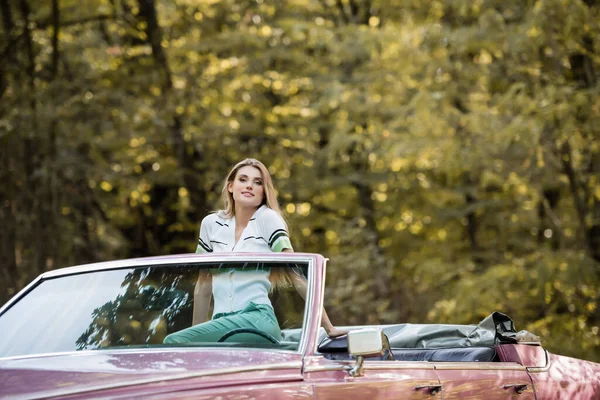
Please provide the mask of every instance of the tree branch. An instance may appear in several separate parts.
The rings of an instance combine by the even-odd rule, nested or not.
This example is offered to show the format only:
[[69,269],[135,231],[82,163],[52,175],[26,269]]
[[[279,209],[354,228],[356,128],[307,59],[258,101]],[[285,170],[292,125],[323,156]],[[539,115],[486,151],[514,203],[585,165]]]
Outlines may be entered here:
[[[61,27],[65,28],[67,27],[86,24],[92,22],[96,22],[116,19],[115,15],[107,14],[100,14],[79,19],[70,20],[66,20],[62,22]],[[37,30],[43,30],[54,24],[53,15],[50,20],[47,19],[38,21],[35,25]]]

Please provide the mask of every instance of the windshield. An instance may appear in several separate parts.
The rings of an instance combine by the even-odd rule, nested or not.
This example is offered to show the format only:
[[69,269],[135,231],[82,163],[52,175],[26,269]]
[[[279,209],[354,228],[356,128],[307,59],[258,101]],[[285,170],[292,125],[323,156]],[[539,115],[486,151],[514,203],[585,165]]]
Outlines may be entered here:
[[294,281],[305,281],[308,274],[308,264],[273,262],[222,262],[150,266],[90,272],[42,280],[36,287],[0,316],[0,330],[4,339],[0,342],[0,357],[83,350],[142,347],[174,347],[189,346],[250,347],[297,350],[305,311],[305,303],[295,288]]

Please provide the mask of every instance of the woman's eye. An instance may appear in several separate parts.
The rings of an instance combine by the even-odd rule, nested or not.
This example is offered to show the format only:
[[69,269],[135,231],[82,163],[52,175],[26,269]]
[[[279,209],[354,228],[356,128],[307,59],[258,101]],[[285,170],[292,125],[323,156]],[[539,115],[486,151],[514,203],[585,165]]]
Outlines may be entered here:
[[255,181],[254,183],[257,185],[261,186],[263,183],[262,181]]

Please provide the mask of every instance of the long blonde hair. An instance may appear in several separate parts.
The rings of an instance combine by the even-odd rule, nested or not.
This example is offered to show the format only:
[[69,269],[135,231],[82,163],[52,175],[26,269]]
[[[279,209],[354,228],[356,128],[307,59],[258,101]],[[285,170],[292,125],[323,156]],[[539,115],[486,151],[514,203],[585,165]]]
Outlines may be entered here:
[[[253,158],[246,158],[235,165],[228,174],[225,179],[221,195],[224,209],[218,211],[219,215],[225,218],[233,218],[235,215],[235,202],[232,193],[228,190],[231,183],[233,183],[239,170],[246,166],[251,166],[257,168],[261,174],[263,182],[264,191],[261,206],[265,205],[273,210],[282,218],[283,222],[287,230],[287,224],[278,202],[276,193],[270,173],[264,164],[258,160]],[[290,287],[292,283],[288,274],[283,268],[278,268],[270,272],[270,280],[273,288]]]

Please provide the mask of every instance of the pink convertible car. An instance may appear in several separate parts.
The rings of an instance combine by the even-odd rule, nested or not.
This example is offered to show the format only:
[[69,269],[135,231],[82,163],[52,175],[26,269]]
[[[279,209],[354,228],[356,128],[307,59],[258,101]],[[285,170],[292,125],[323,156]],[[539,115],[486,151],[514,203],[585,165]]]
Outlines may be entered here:
[[[325,260],[321,255],[296,253],[274,254],[231,254],[169,256],[118,261],[73,267],[44,273],[0,309],[0,399],[80,398],[279,399],[600,399],[600,364],[556,355],[545,350],[533,335],[515,331],[511,319],[500,313],[494,313],[476,325],[407,324],[347,327],[351,332],[342,338],[328,339],[320,327],[325,279]],[[194,285],[200,273],[229,274],[243,280],[245,271],[272,270],[283,269],[304,275],[309,283],[305,302],[295,290],[279,289],[271,294],[271,301],[282,333],[276,336],[254,329],[234,329],[213,342],[163,343],[165,337],[191,326]]]

